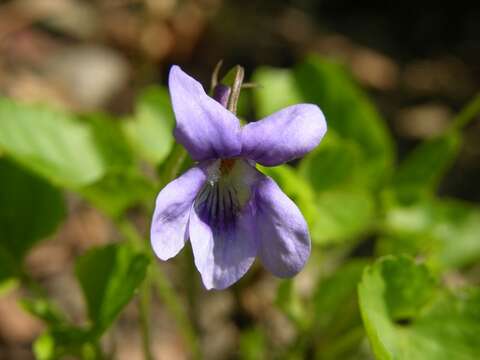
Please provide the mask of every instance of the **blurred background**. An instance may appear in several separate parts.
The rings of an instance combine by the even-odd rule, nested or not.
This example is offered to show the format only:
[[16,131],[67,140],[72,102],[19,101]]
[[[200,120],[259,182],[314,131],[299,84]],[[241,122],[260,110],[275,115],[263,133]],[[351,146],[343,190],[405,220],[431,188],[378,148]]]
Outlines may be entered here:
[[[120,120],[135,112],[135,101],[146,86],[165,85],[170,65],[178,64],[207,87],[215,64],[223,58],[225,69],[239,64],[245,67],[248,81],[259,67],[291,68],[313,54],[344,66],[359,86],[369,95],[393,136],[399,162],[421,142],[444,133],[454,116],[480,90],[480,2],[409,1],[395,2],[331,0],[261,1],[183,0],[0,0],[0,94],[27,103],[45,103],[54,108],[79,113],[106,112]],[[299,327],[279,305],[278,281],[258,266],[229,291],[207,292],[203,290],[192,263],[189,249],[173,260],[159,265],[179,294],[179,307],[185,310],[205,359],[271,358],[275,350],[306,346],[298,356],[294,350],[289,358],[314,358],[314,346],[301,344]],[[32,275],[45,286],[50,297],[77,323],[85,321],[84,303],[72,270],[76,256],[93,246],[110,243],[119,237],[117,228],[108,217],[81,198],[67,193],[68,215],[55,234],[33,248],[26,258],[26,265]],[[46,329],[43,323],[26,313],[17,303],[28,291],[19,287],[0,297],[0,359],[33,359],[32,342]],[[463,133],[463,144],[456,159],[439,185],[438,194],[472,202],[480,202],[480,121],[472,121]],[[150,318],[154,359],[186,359],[192,357],[184,332],[163,299],[153,296]],[[137,324],[138,311],[133,301],[102,341],[106,349],[115,349],[115,359],[143,359],[142,342]],[[338,264],[327,261],[311,265],[295,279],[296,293],[307,297],[314,292],[319,273],[329,275]],[[328,243],[329,250],[338,258],[372,257],[377,250],[369,233],[360,235],[354,245],[339,249]],[[354,339],[355,356],[333,351],[327,358],[372,358],[362,333]],[[260,114],[247,104],[254,101],[250,90],[245,90],[244,117],[253,120]],[[132,212],[129,216],[141,231],[148,231],[150,217]],[[478,284],[480,267],[469,264],[469,279]],[[328,342],[328,334],[315,339],[312,343]]]

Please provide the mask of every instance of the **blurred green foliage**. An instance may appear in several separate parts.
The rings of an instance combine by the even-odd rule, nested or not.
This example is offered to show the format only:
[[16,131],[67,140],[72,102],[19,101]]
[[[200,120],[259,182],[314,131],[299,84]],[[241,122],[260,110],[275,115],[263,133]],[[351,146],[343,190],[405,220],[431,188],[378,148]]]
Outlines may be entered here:
[[412,259],[404,257],[386,257],[366,269],[359,287],[360,306],[366,329],[375,355],[381,359],[474,359],[480,356],[477,335],[480,330],[479,313],[480,293],[478,288],[468,288],[452,291],[437,284],[425,265],[417,265]]
[[[276,308],[288,318],[295,330],[293,340],[280,347],[272,342],[266,328],[260,324],[245,327],[240,334],[238,357],[245,359],[273,358],[286,359],[368,359],[373,355],[379,359],[479,359],[480,353],[477,336],[480,331],[480,291],[465,279],[453,290],[443,280],[452,273],[462,274],[480,259],[480,207],[476,204],[437,196],[437,191],[442,178],[455,160],[462,145],[462,129],[455,125],[439,136],[421,143],[397,165],[394,143],[385,121],[367,96],[354,82],[342,66],[312,55],[292,69],[258,68],[251,79],[260,85],[249,98],[241,98],[242,113],[254,112],[258,119],[291,104],[306,102],[318,104],[325,114],[329,129],[321,145],[304,158],[287,165],[260,169],[275,179],[301,209],[310,227],[313,246],[312,258],[308,271],[313,284],[310,292],[299,292],[296,279],[281,281],[277,291]],[[32,296],[21,303],[26,311],[45,322],[48,328],[34,343],[34,352],[38,359],[56,359],[69,355],[87,359],[106,358],[99,340],[136,293],[152,282],[147,273],[154,265],[145,235],[138,232],[129,219],[128,210],[134,209],[150,217],[156,192],[189,164],[184,150],[174,143],[172,132],[174,121],[167,90],[159,86],[148,88],[138,97],[134,113],[120,120],[103,114],[68,114],[40,106],[22,104],[3,97],[0,103],[0,287],[15,278],[30,289]],[[24,257],[37,242],[51,235],[65,217],[64,191],[77,194],[113,220],[124,242],[91,249],[77,259],[75,272],[84,297],[89,320],[87,324],[74,324],[37,285],[22,264]],[[193,326],[186,320],[183,304],[159,270],[154,268],[160,296],[175,316],[193,356],[199,357]],[[462,126],[468,122],[462,114],[461,121]]]

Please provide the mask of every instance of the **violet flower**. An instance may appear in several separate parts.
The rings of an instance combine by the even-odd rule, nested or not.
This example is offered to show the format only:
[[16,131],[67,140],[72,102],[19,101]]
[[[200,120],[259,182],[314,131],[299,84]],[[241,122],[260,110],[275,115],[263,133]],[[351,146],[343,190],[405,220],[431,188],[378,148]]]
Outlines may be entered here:
[[190,238],[196,266],[207,289],[224,289],[239,280],[247,272],[257,256],[269,272],[279,277],[290,277],[298,273],[304,266],[309,256],[311,247],[308,229],[304,218],[295,204],[285,195],[274,181],[257,170],[256,163],[266,166],[275,166],[305,155],[319,144],[327,129],[325,119],[320,109],[313,104],[301,104],[288,107],[259,121],[250,123],[242,127],[237,117],[220,103],[206,94],[200,83],[185,73],[177,66],[172,66],[169,76],[169,89],[176,119],[175,138],[183,145],[198,164],[170,183],[159,193],[151,227],[151,242],[155,253],[163,261],[176,255]]

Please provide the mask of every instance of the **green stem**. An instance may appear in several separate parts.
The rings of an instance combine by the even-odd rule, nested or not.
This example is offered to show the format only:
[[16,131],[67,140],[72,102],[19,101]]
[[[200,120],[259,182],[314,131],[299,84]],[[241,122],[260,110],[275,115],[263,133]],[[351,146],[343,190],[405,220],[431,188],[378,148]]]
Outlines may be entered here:
[[[151,349],[151,343],[149,315],[150,303],[150,283],[147,281],[145,281],[141,288],[138,300],[139,314],[140,319],[140,324],[142,335],[142,341],[143,349],[145,360],[153,360],[154,358]],[[148,274],[146,279],[148,281]]]
[[198,285],[196,269],[194,262],[193,252],[190,246],[184,252],[185,270],[182,275],[186,286],[186,293],[188,304],[188,315],[190,316],[192,329],[197,330],[199,329],[199,325],[197,321],[198,307],[198,297],[196,296],[198,289]]
[[[163,302],[168,310],[174,317],[182,335],[190,350],[193,358],[200,358],[200,351],[195,332],[189,321],[188,317],[184,308],[181,304],[179,297],[171,286],[169,280],[157,265],[151,268],[152,272],[151,280],[158,296]],[[137,247],[140,245],[150,257],[153,263],[156,262],[152,252],[148,246],[148,242],[141,236],[136,228],[126,219],[121,219],[116,222],[119,230],[126,239]],[[145,286],[150,286],[150,282],[146,281]]]
[[[158,266],[153,266],[151,275],[145,283],[144,287],[150,287],[152,282],[158,296],[175,319],[181,333],[190,351],[193,358],[197,359],[201,357],[200,349],[195,330],[190,322],[185,308],[182,304],[177,294],[172,287],[169,280]],[[158,169],[160,176],[160,184],[162,187],[174,179],[180,171],[187,158],[187,154],[184,148],[176,143],[169,156],[162,166]],[[125,238],[137,247],[141,247],[150,257],[153,263],[155,263],[155,259],[147,241],[143,238],[134,225],[125,218],[122,218],[115,221],[119,230]],[[140,301],[141,311],[143,340],[146,359],[151,359],[148,323],[148,311],[149,303],[145,298],[146,294],[141,295]]]
[[168,279],[162,271],[157,267],[155,267],[153,277],[154,285],[158,295],[175,319],[184,338],[191,352],[193,358],[197,359],[201,358],[200,354],[200,350],[195,331],[191,325],[185,310],[172,288]]
[[459,130],[466,126],[471,121],[480,113],[480,93],[478,93],[460,112],[453,120],[452,123],[451,128],[455,130]]
[[162,187],[166,185],[175,178],[180,171],[182,166],[187,158],[187,153],[183,146],[179,144],[175,144],[173,149],[170,155],[165,162],[159,169],[161,186]]
[[[130,223],[126,218],[122,218],[115,221],[115,223],[120,232],[127,241],[138,250],[147,250],[146,242],[132,223]],[[151,255],[151,251],[147,251],[147,254]]]

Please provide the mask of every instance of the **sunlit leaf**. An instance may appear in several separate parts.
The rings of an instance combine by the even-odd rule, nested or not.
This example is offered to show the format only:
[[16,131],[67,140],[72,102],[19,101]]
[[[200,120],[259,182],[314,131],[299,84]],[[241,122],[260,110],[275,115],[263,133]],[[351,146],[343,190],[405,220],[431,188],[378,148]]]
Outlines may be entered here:
[[33,351],[37,360],[52,360],[56,358],[55,349],[55,342],[51,335],[47,334],[43,334],[37,338],[33,346]]
[[339,189],[316,194],[308,182],[292,167],[285,165],[272,168],[261,168],[263,172],[270,176],[279,184],[282,189],[298,206],[307,220],[313,242],[324,245],[351,239],[367,232],[372,224],[375,213],[375,205],[371,194],[366,190]]
[[96,142],[92,129],[86,124],[75,120],[67,114],[51,110],[45,107],[20,104],[5,98],[0,98],[0,149],[23,165],[53,182],[60,185],[70,187],[77,187],[91,183],[100,178],[106,171],[106,165]]
[[48,330],[39,337],[36,340],[33,345],[33,351],[37,360],[54,360],[72,357],[85,360],[97,360],[103,358],[98,344],[92,343],[89,338],[89,333],[83,329],[71,326],[66,326],[64,327],[59,327]]
[[424,190],[433,191],[445,172],[457,155],[459,151],[460,139],[457,133],[450,132],[442,136],[432,139],[426,141],[413,150],[401,164],[393,177],[393,186],[401,191],[419,191]]
[[159,164],[164,160],[170,151],[173,145],[173,137],[174,117],[168,93],[166,89],[159,87],[149,87],[140,96],[138,100],[133,118],[127,120],[124,124],[124,129],[127,136],[138,153],[153,164]]
[[346,140],[339,137],[332,130],[315,150],[308,154],[301,160],[298,168],[301,175],[310,182],[315,191],[319,192],[334,188],[349,186],[353,185],[362,187],[370,181],[366,177],[367,174],[363,172],[363,156],[358,144],[350,140]]
[[35,299],[22,299],[21,304],[22,308],[30,314],[45,322],[47,324],[55,326],[64,325],[68,322],[59,309],[50,301],[44,298],[37,298]]
[[134,156],[133,151],[127,139],[122,131],[120,126],[121,122],[117,119],[112,118],[107,115],[100,113],[93,113],[80,116],[82,120],[89,125],[94,136],[94,140],[96,145],[99,150],[104,161],[105,166],[108,168],[108,172],[117,172],[134,165]]
[[407,252],[413,255],[424,255],[433,265],[443,267],[456,267],[469,264],[480,258],[480,207],[456,200],[443,200],[426,198],[410,204],[404,204],[400,202],[392,202],[387,208],[384,226],[384,231],[386,238],[382,240],[380,247],[384,253],[395,252]]
[[453,293],[440,287],[424,265],[417,265],[410,259],[405,257],[397,258],[389,257],[379,261],[365,271],[359,286],[360,306],[364,323],[373,351],[378,359],[435,360],[459,359],[466,360],[479,358],[478,335],[480,331],[480,314],[478,310],[480,303],[480,289],[467,289],[457,290]]
[[375,218],[375,205],[372,196],[369,192],[360,190],[341,190],[330,191],[319,194],[316,199],[317,218],[310,230],[312,234],[312,239],[323,244],[339,242],[357,237],[368,232],[372,225]]
[[112,172],[100,180],[90,185],[79,190],[80,193],[96,207],[109,215],[116,217],[120,215],[130,207],[154,198],[155,194],[155,188],[153,183],[135,169],[124,169],[124,171],[116,173]]
[[257,86],[254,90],[254,98],[256,114],[259,119],[269,115],[285,107],[303,102],[301,95],[296,87],[295,78],[292,71],[288,69],[282,69],[267,67],[259,67],[252,76],[252,80]]
[[392,166],[393,154],[392,139],[385,123],[373,105],[340,65],[328,61],[312,55],[303,63],[296,67],[295,72],[298,87],[305,101],[318,104],[326,116],[329,129],[333,129],[343,138],[352,140],[359,144],[364,154],[364,170],[367,174],[373,187],[380,185],[388,178]]

